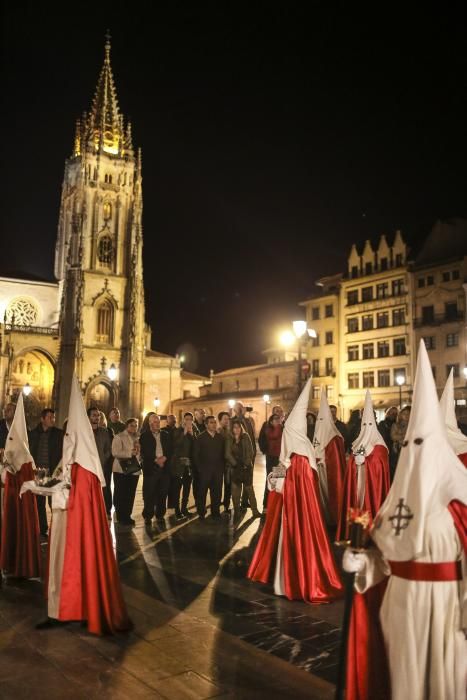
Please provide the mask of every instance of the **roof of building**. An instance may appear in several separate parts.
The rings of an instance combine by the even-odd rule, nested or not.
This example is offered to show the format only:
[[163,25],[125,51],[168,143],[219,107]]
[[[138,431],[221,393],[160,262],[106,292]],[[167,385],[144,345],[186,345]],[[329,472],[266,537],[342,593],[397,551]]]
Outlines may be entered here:
[[210,381],[209,377],[204,376],[193,373],[183,369],[181,372],[181,375],[182,379],[196,381],[210,382]]
[[146,349],[145,353],[147,357],[154,357],[165,358],[175,360],[177,360],[177,358],[171,355],[154,350],[150,349]]
[[43,284],[52,285],[58,288],[58,282],[49,278],[43,277],[28,273],[25,273],[21,271],[12,271],[10,272],[5,272],[0,276],[0,280],[1,279],[13,282],[18,282],[28,284]]
[[452,218],[445,220],[438,220],[434,225],[416,257],[415,262],[416,267],[424,265],[462,257],[467,255],[467,219],[457,218]]

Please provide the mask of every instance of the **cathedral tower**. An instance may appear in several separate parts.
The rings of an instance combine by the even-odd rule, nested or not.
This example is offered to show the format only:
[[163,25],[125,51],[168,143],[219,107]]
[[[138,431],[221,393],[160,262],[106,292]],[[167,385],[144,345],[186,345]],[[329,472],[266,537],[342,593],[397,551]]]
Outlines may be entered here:
[[66,418],[72,374],[75,370],[89,406],[93,402],[105,411],[116,402],[125,416],[139,415],[143,405],[143,365],[145,348],[144,301],[142,255],[142,190],[141,151],[133,152],[131,124],[125,121],[119,109],[110,60],[110,37],[106,38],[104,61],[90,111],[77,120],[72,156],[66,161],[62,190],[55,257],[55,273],[60,289],[60,334],[61,340],[55,384],[59,421]]

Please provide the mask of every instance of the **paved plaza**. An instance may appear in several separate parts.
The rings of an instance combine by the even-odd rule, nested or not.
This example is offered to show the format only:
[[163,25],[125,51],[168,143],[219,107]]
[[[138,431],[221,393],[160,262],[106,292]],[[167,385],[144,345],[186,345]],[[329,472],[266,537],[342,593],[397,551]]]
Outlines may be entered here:
[[[142,505],[140,480],[134,513],[137,523],[133,529],[112,524],[125,599],[135,628],[128,636],[99,638],[90,635],[77,623],[46,631],[34,630],[34,624],[46,616],[42,588],[39,582],[7,579],[0,593],[0,696],[1,700],[32,698],[39,700],[109,698],[166,698],[172,700],[215,698],[333,698],[343,603],[313,606],[276,597],[269,587],[249,582],[245,575],[262,524],[247,514],[235,531],[228,526],[228,519],[199,521],[191,507],[192,517],[186,521],[176,521],[170,510],[164,527],[145,528],[141,515]],[[259,503],[264,485],[264,464],[260,457],[255,468],[255,488]]]

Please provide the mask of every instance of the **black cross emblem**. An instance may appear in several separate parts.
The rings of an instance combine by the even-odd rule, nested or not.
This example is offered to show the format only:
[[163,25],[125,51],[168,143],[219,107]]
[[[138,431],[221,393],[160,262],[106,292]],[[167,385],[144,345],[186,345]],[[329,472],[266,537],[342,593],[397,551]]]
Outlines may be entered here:
[[414,517],[412,511],[408,506],[404,504],[404,499],[400,498],[394,515],[388,518],[392,522],[392,526],[395,530],[396,536],[400,534],[401,530],[406,529],[408,526],[410,520]]

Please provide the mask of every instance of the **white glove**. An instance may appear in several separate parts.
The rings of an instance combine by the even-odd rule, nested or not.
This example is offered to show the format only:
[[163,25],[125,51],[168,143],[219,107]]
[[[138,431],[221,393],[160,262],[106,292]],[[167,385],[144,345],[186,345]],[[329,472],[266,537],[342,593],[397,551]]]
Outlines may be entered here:
[[361,573],[365,569],[367,562],[367,556],[363,553],[354,552],[351,548],[347,548],[344,553],[342,562],[342,566],[344,570],[348,573]]

